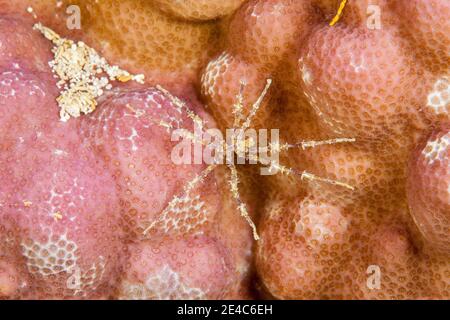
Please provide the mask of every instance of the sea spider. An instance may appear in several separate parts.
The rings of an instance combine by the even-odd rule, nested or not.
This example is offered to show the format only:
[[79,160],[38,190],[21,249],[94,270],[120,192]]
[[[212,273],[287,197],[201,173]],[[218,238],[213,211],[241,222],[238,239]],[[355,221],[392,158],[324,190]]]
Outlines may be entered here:
[[[272,79],[267,79],[265,86],[258,98],[253,104],[249,113],[246,117],[243,113],[243,92],[245,84],[241,81],[241,87],[237,97],[237,101],[233,107],[234,121],[234,127],[238,129],[239,134],[231,141],[222,142],[221,148],[226,152],[233,152],[246,155],[246,160],[251,160],[255,163],[263,164],[260,157],[253,155],[249,152],[256,142],[249,139],[243,139],[244,131],[250,128],[252,122],[269,90],[272,83]],[[144,231],[145,236],[160,221],[164,220],[170,212],[176,212],[176,206],[188,199],[192,190],[208,176],[219,164],[209,164],[201,173],[196,176],[184,186],[182,195],[174,197],[163,211],[158,219],[150,224]],[[254,239],[259,241],[259,236],[256,227],[249,214],[246,203],[242,199],[239,190],[239,179],[237,167],[233,162],[227,161],[226,165],[230,171],[230,177],[228,182],[231,193],[237,204],[237,208],[242,216],[250,226],[252,230]],[[307,171],[301,171],[281,165],[274,161],[269,162],[269,171],[286,175],[297,175],[303,180],[320,181],[353,190],[353,187],[345,183],[325,178],[319,177]],[[293,144],[269,144],[268,150],[263,151],[278,152],[285,151],[292,148],[303,148],[301,149],[313,148],[320,145],[342,143],[355,142],[354,138],[336,138],[336,139],[317,141],[304,141]],[[185,111],[189,118],[197,124],[203,127],[203,120],[185,105],[183,101],[173,95],[161,86],[156,87],[177,106],[181,109]],[[184,136],[189,139],[194,143],[199,143],[204,144],[203,140],[198,138],[193,133],[186,131]],[[162,121],[157,124],[170,130],[172,128],[168,123]]]

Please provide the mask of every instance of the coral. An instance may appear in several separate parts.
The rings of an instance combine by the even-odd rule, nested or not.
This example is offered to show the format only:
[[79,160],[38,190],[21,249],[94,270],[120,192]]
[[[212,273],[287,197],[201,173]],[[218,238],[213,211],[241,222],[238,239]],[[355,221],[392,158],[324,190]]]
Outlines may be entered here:
[[423,236],[431,246],[435,247],[445,253],[449,253],[450,196],[450,185],[449,180],[450,164],[449,160],[450,152],[450,135],[448,126],[432,133],[425,144],[420,144],[412,155],[410,162],[407,188],[408,202],[412,217]]
[[[0,297],[28,299],[74,298],[141,299],[247,299],[259,297],[283,299],[450,299],[449,178],[449,2],[444,0],[387,1],[295,0],[169,1],[155,0],[59,1],[0,0],[0,231]],[[50,27],[66,38],[86,43],[115,66],[146,77],[143,84],[121,83],[98,93],[93,111],[61,123],[56,99],[61,93],[47,63],[53,59],[50,42],[32,27],[38,22]],[[182,141],[203,143],[194,132],[198,125],[225,134],[226,129],[279,129],[279,142],[268,144],[263,151],[279,153],[279,163],[250,155],[257,140],[244,134],[236,141],[219,143],[222,150],[245,154],[246,164],[174,163],[173,156]],[[70,4],[80,6],[81,30],[68,29],[66,8]],[[260,175],[262,168],[268,168],[270,175]],[[195,147],[186,156],[195,156]]]

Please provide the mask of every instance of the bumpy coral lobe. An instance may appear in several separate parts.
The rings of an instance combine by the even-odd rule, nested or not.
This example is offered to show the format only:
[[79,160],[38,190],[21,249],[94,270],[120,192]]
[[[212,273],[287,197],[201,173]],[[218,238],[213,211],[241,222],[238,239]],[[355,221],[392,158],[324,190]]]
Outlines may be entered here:
[[[2,123],[3,139],[1,156],[2,166],[0,176],[3,183],[0,189],[1,201],[0,219],[3,225],[1,263],[13,265],[19,259],[14,273],[1,276],[15,278],[20,285],[11,290],[10,297],[46,298],[65,297],[107,297],[116,279],[119,256],[112,254],[120,250],[118,220],[118,201],[112,178],[91,154],[84,152],[73,125],[54,124],[58,119],[52,80],[45,76],[37,77],[23,69],[2,72]],[[80,274],[75,287],[69,288],[65,285],[74,270]],[[29,104],[34,102],[33,111],[28,113]]]
[[219,243],[207,237],[186,238],[182,240],[169,239],[165,237],[160,239],[156,238],[136,245],[130,248],[131,254],[126,273],[119,292],[119,299],[160,299],[167,300],[190,299],[219,299],[223,297],[230,280],[228,263],[225,258],[224,249]]
[[[294,49],[298,42],[302,41],[304,36],[307,34],[308,27],[315,21],[312,8],[306,2],[289,0],[281,1],[271,1],[249,1],[244,5],[240,9],[233,18],[229,27],[229,45],[232,51],[238,54],[247,61],[257,64],[265,64],[273,68],[280,60],[285,59],[287,54]],[[242,39],[237,43],[235,39]]]
[[413,219],[420,231],[430,244],[447,254],[449,249],[450,188],[449,180],[450,164],[449,160],[450,152],[450,137],[448,126],[432,133],[425,143],[420,144],[412,155],[409,169],[408,184],[408,201]]
[[[331,298],[348,297],[348,277],[343,272],[343,265],[351,255],[348,236],[346,230],[349,224],[348,219],[340,214],[340,209],[312,199],[306,199],[299,203],[274,199],[267,207],[267,216],[261,224],[261,232],[265,236],[259,244],[256,263],[258,271],[262,275],[272,274],[269,281],[264,281],[264,285],[267,291],[276,298],[295,299]],[[333,283],[334,292],[330,292],[330,283]],[[334,270],[339,272],[330,273]]]
[[357,29],[341,25],[334,28],[324,27],[316,31],[302,53],[299,61],[304,91],[310,103],[323,120],[326,128],[339,134],[352,135],[358,138],[382,138],[393,130],[403,130],[410,114],[415,114],[415,109],[424,98],[425,92],[415,72],[413,58],[404,55],[405,49],[402,45],[403,40],[386,31],[379,34],[365,28]]
[[[49,161],[46,169],[42,168],[30,181],[31,186],[21,188],[17,195],[17,203],[9,204],[17,207],[7,219],[13,220],[17,225],[18,236],[21,240],[20,249],[25,257],[28,270],[34,278],[29,285],[31,288],[30,297],[108,297],[112,286],[116,282],[118,262],[120,258],[116,253],[122,251],[118,238],[120,231],[118,224],[118,202],[112,178],[103,172],[103,168],[94,162],[92,158],[85,161],[77,159],[75,161],[57,158]],[[67,287],[70,276],[79,271],[79,278],[74,280],[74,287]],[[75,158],[72,154],[67,157]],[[27,201],[32,205],[26,206]]]
[[[432,151],[422,140],[435,146],[448,134],[448,27],[448,3],[444,1],[349,1],[339,22],[332,28],[328,24],[341,2],[336,0],[304,1],[276,0],[264,1],[252,0],[244,3],[233,16],[222,21],[194,22],[232,13],[239,1],[221,3],[208,1],[209,7],[183,9],[188,2],[165,1],[161,11],[152,1],[113,1],[106,3],[81,2],[83,30],[69,32],[65,27],[64,5],[56,9],[41,0],[32,4],[41,19],[63,34],[84,39],[116,63],[147,75],[150,83],[163,83],[194,100],[191,85],[196,88],[221,129],[233,125],[232,107],[242,80],[248,84],[244,89],[245,113],[261,91],[267,77],[275,81],[253,125],[257,128],[279,128],[283,142],[356,136],[355,144],[323,146],[308,150],[293,150],[280,157],[284,164],[355,186],[353,191],[319,182],[308,182],[283,176],[259,177],[256,168],[241,168],[242,189],[254,217],[259,216],[260,241],[256,245],[254,260],[262,291],[265,296],[283,299],[316,298],[396,298],[403,299],[420,298],[447,299],[450,295],[448,253],[448,147]],[[138,216],[130,204],[142,204],[156,187],[153,183],[146,185],[141,174],[148,170],[142,158],[149,151],[141,144],[135,158],[129,155],[132,144],[119,138],[132,136],[131,128],[150,141],[150,135],[163,136],[159,129],[146,130],[126,105],[147,113],[150,104],[141,101],[155,89],[121,91],[103,102],[105,110],[86,118],[81,125],[73,123],[74,130],[48,134],[78,140],[77,128],[94,127],[97,132],[88,134],[87,159],[95,158],[93,170],[99,165],[110,174],[116,186],[123,227],[127,233],[122,265],[126,268],[115,290],[106,290],[112,283],[106,275],[98,289],[86,290],[88,296],[103,296],[107,291],[117,298],[178,298],[160,282],[166,279],[189,298],[249,297],[248,285],[251,256],[250,232],[243,220],[236,218],[235,203],[226,189],[227,172],[219,169],[205,185],[214,191],[221,190],[220,201],[203,190],[198,192],[208,205],[220,203],[222,211],[212,208],[206,223],[186,233],[176,228],[171,215],[159,222],[146,241],[138,240],[131,224],[154,219],[167,197],[157,197],[153,214],[144,209]],[[6,245],[0,256],[0,295],[25,297],[20,288],[25,282],[48,286],[29,274],[25,257],[16,253],[23,234],[15,219],[3,219],[0,231]],[[9,135],[15,123],[23,128],[22,139],[35,139],[29,129],[40,128],[42,115],[37,112],[27,117],[15,112],[4,129],[7,139],[2,144],[2,162],[15,160],[14,153],[23,152],[17,136]],[[368,3],[381,7],[381,30],[368,30],[366,25]],[[2,13],[17,14],[32,22],[30,15],[23,13],[29,2],[1,5]],[[381,269],[380,290],[367,287],[368,267],[374,265]],[[9,176],[32,172],[33,165],[11,165],[0,174]],[[161,173],[167,169],[176,181],[185,181],[185,171],[175,172],[162,160],[155,170]],[[22,66],[34,71],[49,53],[42,49],[35,62]],[[23,163],[40,163],[47,152],[31,151],[39,156],[24,157]],[[151,140],[151,146],[167,156],[167,143]],[[40,191],[25,188],[28,179],[16,181],[25,195]],[[13,193],[3,187],[0,192],[9,201],[18,201]],[[191,248],[198,250],[198,259],[185,265],[184,256],[196,255]],[[110,133],[117,126],[120,134],[105,136],[102,132],[104,122]],[[210,288],[197,279],[202,276],[213,279]],[[440,160],[431,164],[426,156],[429,152]],[[87,246],[103,241],[87,237]],[[96,262],[86,255],[87,267]],[[28,50],[17,50],[26,59]],[[169,225],[167,238],[160,236]],[[108,142],[106,149],[99,141],[103,139]],[[106,120],[108,114],[114,114],[114,120]],[[205,236],[196,236],[195,231],[203,232]],[[441,128],[431,134],[431,127]],[[108,231],[94,222],[94,227]],[[185,217],[197,212],[187,211]],[[48,225],[58,224],[50,219]]]
[[[102,104],[102,109],[84,122],[81,129],[86,137],[91,140],[95,153],[105,160],[106,164],[111,171],[118,184],[121,194],[122,217],[128,226],[127,230],[134,238],[142,236],[144,230],[154,221],[156,216],[165,208],[172,197],[182,193],[182,186],[188,182],[206,166],[200,165],[175,165],[171,159],[171,152],[176,144],[171,142],[171,138],[168,129],[155,125],[161,121],[173,126],[173,130],[181,128],[193,131],[192,121],[185,115],[181,117],[178,109],[159,91],[155,89],[148,90],[135,90],[123,93],[115,93]],[[206,218],[207,212],[213,212],[218,209],[207,210],[204,207],[205,213],[196,217],[192,217],[190,221],[193,226],[200,224],[201,220]],[[207,202],[209,209],[214,207],[218,200],[211,197]],[[208,185],[209,189],[214,182],[210,179]],[[181,222],[179,228],[184,228]],[[161,137],[158,141],[155,137]]]
[[420,1],[416,0],[412,1],[400,0],[392,3],[401,20],[401,26],[409,39],[417,49],[416,53],[419,60],[425,62],[428,69],[434,73],[447,73],[450,66],[450,59],[448,53],[448,49],[450,45],[450,23],[448,18],[450,13],[450,4],[445,1]]

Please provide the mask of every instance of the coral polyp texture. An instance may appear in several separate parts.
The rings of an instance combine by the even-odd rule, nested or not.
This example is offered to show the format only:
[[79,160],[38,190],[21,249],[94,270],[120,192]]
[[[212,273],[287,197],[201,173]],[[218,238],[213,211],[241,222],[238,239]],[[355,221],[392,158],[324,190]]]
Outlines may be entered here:
[[[106,0],[102,1],[0,0],[0,299],[450,299],[450,3],[445,0],[388,1],[292,0]],[[222,162],[209,162],[211,138],[225,137],[215,145],[216,155],[233,155]],[[263,130],[270,132],[265,142],[260,135]],[[228,139],[230,128],[237,134]]]

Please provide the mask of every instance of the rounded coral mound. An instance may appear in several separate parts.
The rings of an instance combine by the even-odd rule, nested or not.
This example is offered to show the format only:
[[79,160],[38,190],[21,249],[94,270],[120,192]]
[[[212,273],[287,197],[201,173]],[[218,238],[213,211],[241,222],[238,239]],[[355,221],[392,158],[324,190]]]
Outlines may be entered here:
[[[447,0],[348,1],[336,17],[341,0],[186,0],[58,1],[0,0],[0,221],[0,298],[15,299],[83,298],[88,299],[443,299],[450,299],[450,116],[450,19],[450,4]],[[101,94],[94,112],[63,122],[59,120],[58,97],[61,87],[48,63],[53,57],[52,44],[32,27],[38,21],[65,37],[85,42],[113,65],[146,76],[143,84],[116,83]],[[244,140],[222,140],[214,159],[246,152],[257,145],[267,154],[210,163],[205,140],[225,136],[229,129],[243,129]],[[71,28],[67,21],[79,12],[80,29]],[[265,142],[261,134],[265,129],[270,133]],[[76,6],[80,11],[66,11],[69,5]]]

